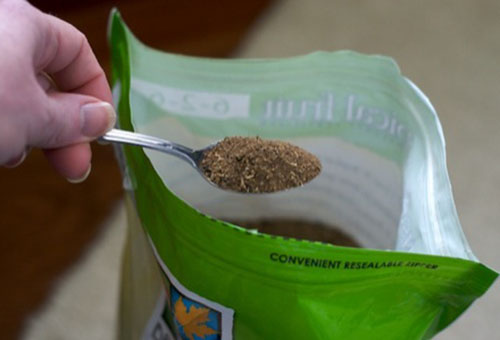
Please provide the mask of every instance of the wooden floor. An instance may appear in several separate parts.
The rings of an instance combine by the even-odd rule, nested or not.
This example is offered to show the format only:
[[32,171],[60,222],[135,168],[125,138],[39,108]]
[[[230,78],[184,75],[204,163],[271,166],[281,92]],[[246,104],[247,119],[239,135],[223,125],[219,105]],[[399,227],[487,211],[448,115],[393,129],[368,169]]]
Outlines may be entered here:
[[[121,196],[121,179],[110,147],[93,145],[93,171],[88,180],[82,184],[74,185],[56,175],[39,151],[33,151],[22,166],[16,169],[0,169],[0,276],[0,339],[17,339],[26,317],[42,304],[58,276],[77,260],[89,243],[96,237],[104,220]],[[188,0],[184,1],[151,0],[139,1],[97,1],[93,0],[77,2],[54,0],[50,1],[31,1],[36,6],[72,23],[86,34],[105,70],[109,70],[109,57],[105,35],[107,19],[112,5],[118,7],[127,23],[139,38],[148,45],[172,52],[201,56],[228,57],[237,47],[249,27],[260,13],[270,4],[271,0],[219,1]]]

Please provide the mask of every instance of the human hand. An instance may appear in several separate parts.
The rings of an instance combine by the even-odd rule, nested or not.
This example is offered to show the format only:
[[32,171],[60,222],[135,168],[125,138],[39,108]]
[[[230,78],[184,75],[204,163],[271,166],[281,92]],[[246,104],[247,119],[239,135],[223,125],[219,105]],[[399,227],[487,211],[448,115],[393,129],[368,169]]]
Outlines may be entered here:
[[49,161],[59,173],[72,182],[79,182],[84,180],[90,172],[91,151],[89,142],[109,130],[115,123],[116,115],[111,105],[111,93],[104,73],[97,61],[84,35],[71,25],[55,17],[41,12],[24,0],[0,0],[0,165],[9,167],[16,166],[22,162],[31,147],[42,148]]

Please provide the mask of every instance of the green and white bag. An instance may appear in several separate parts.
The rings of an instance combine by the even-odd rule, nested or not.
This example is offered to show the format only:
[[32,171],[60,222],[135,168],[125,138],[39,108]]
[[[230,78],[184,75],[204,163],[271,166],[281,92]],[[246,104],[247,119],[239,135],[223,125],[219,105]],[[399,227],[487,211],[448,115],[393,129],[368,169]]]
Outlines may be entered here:
[[[456,213],[446,167],[444,141],[439,121],[429,101],[417,87],[401,75],[394,61],[386,57],[364,55],[349,51],[321,52],[285,59],[255,60],[218,60],[174,55],[154,50],[140,43],[127,28],[117,12],[112,12],[110,23],[114,90],[121,128],[161,137],[195,148],[202,147],[229,135],[259,136],[289,141],[317,155],[323,164],[323,173],[304,187],[273,194],[247,195],[222,191],[208,184],[188,164],[168,155],[125,145],[119,152],[127,193],[129,228],[123,266],[120,326],[120,339],[223,339],[428,339],[451,323],[493,283],[498,274],[477,261],[467,244]],[[336,227],[354,238],[363,248],[352,248],[264,234],[225,222],[256,219],[299,219]]]

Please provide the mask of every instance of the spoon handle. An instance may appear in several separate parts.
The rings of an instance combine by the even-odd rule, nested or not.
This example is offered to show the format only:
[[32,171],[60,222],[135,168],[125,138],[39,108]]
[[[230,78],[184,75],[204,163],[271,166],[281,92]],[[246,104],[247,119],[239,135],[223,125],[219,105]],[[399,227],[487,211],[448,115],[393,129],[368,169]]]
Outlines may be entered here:
[[99,141],[126,144],[144,147],[176,156],[181,159],[190,163],[193,167],[197,167],[195,160],[193,158],[194,151],[188,147],[162,139],[155,137],[138,133],[117,129],[112,129],[98,139]]

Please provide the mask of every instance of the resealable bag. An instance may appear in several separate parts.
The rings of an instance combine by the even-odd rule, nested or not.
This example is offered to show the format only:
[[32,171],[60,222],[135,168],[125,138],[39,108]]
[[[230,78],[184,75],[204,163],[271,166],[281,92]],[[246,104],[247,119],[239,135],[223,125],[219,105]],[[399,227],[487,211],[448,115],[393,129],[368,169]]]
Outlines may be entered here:
[[[128,238],[123,263],[119,339],[428,339],[453,321],[492,284],[497,274],[477,261],[469,247],[459,224],[446,171],[444,141],[439,121],[429,101],[410,81],[403,77],[394,61],[386,57],[364,55],[349,51],[321,52],[285,59],[255,60],[218,60],[173,55],[151,49],[139,42],[126,27],[117,12],[113,12],[109,21],[115,103],[118,107],[120,128],[157,136],[198,149],[229,135],[258,136],[289,141],[317,155],[323,164],[322,174],[304,187],[273,194],[247,195],[220,190],[210,185],[188,164],[168,155],[131,146],[122,147],[118,153],[123,172],[129,216]],[[274,236],[243,228],[224,221],[270,219],[275,218],[308,220],[336,227],[353,237],[363,248],[340,247],[330,244]]]

